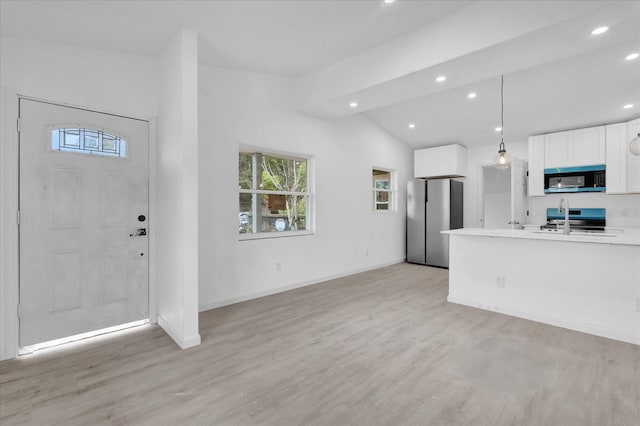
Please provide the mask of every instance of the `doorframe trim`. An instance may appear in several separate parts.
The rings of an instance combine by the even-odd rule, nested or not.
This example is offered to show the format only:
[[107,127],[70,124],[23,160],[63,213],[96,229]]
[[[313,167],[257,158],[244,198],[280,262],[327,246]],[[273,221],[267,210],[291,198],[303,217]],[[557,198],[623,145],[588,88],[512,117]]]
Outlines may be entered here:
[[[0,119],[3,125],[2,138],[0,145],[0,166],[3,172],[0,178],[0,248],[0,320],[0,360],[10,359],[18,356],[19,346],[19,322],[18,315],[19,293],[19,228],[17,222],[17,214],[19,206],[19,134],[17,130],[17,121],[19,117],[19,105],[20,99],[40,102],[146,122],[148,127],[149,229],[155,231],[156,200],[157,117],[145,119],[107,112],[38,98],[17,93],[12,87],[2,86],[0,96],[3,113]],[[157,276],[156,272],[157,260],[157,239],[154,232],[149,233],[149,282],[148,315],[150,323],[157,323]]]
[[148,275],[149,285],[149,309],[148,314],[150,323],[155,324],[158,322],[157,307],[157,234],[158,225],[156,221],[157,214],[157,140],[158,118],[156,116],[149,118],[148,125],[148,134],[149,142],[148,146],[149,156],[148,166],[149,198],[149,262],[149,271]]
[[12,87],[2,86],[2,107],[3,113],[1,119],[3,124],[2,141],[0,145],[0,168],[3,172],[0,178],[0,240],[0,303],[2,303],[2,317],[0,333],[0,360],[13,358],[18,355],[19,339],[18,305],[19,299],[19,244],[17,214],[19,206],[18,202],[19,178],[19,162],[17,122],[19,115],[19,98],[16,91]]

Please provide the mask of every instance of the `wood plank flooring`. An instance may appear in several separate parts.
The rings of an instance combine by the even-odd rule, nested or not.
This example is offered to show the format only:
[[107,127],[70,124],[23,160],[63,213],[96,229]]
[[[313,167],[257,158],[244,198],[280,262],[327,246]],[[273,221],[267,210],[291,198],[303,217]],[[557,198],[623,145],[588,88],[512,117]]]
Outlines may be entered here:
[[639,425],[640,415],[640,347],[490,312],[446,303],[448,271],[416,265],[400,264],[202,313],[200,319],[202,345],[182,352],[157,326],[143,326],[125,335],[104,337],[0,363],[0,425],[17,425],[295,425]]

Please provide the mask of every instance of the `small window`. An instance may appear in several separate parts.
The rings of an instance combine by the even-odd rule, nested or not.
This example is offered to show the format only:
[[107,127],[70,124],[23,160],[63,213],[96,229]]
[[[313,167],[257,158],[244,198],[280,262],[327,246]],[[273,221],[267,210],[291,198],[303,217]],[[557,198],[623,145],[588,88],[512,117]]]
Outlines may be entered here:
[[395,174],[393,171],[374,168],[372,173],[373,195],[373,209],[376,211],[395,211]]
[[120,137],[98,130],[79,128],[61,128],[51,130],[51,149],[54,151],[62,151],[125,158],[126,156],[126,141]]
[[241,152],[239,154],[239,211],[238,216],[239,234],[269,234],[268,236],[283,236],[298,232],[311,230],[310,206],[312,200],[308,185],[309,179],[308,159],[300,156],[292,156],[260,152]]

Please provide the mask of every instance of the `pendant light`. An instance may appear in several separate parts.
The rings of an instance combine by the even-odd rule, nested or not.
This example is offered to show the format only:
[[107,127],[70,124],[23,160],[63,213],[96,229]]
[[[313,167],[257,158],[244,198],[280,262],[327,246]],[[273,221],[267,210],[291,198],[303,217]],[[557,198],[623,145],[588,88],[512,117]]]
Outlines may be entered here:
[[638,133],[636,137],[630,141],[629,145],[629,149],[630,153],[636,156],[640,156],[640,133]]
[[500,132],[501,142],[500,142],[498,154],[495,159],[494,166],[498,169],[506,169],[510,167],[511,163],[511,158],[510,154],[506,151],[504,143],[504,98],[503,94],[504,82],[504,75],[501,75],[501,123]]

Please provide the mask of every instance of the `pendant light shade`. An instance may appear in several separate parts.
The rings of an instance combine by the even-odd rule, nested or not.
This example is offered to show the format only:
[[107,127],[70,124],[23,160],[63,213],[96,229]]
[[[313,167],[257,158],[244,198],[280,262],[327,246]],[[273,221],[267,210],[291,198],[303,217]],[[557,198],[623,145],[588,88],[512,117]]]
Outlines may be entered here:
[[501,124],[500,133],[501,141],[499,146],[499,150],[494,162],[494,166],[498,169],[506,169],[510,167],[512,161],[511,156],[507,152],[504,143],[504,98],[503,94],[504,90],[504,75],[501,75]]
[[640,156],[640,133],[638,133],[636,137],[630,141],[629,146],[629,152],[636,156]]
[[511,156],[506,150],[503,142],[501,142],[499,150],[494,162],[494,166],[498,169],[506,169],[510,167],[512,161]]

